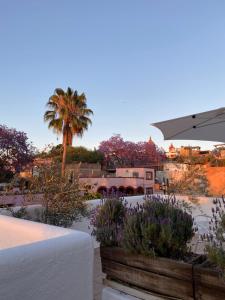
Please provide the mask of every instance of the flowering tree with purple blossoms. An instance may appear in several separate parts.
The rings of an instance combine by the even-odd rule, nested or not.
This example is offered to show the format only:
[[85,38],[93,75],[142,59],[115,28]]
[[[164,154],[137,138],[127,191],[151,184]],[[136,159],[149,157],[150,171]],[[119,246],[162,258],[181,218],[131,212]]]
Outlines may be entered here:
[[28,140],[26,133],[17,130],[13,128],[9,128],[4,125],[0,125],[0,180],[4,180],[9,179],[12,175],[21,171],[23,167],[32,162],[33,159],[34,149],[32,145]]
[[99,150],[101,152],[104,154],[104,162],[107,167],[115,168],[116,167],[135,167],[157,165],[165,159],[165,154],[163,150],[157,147],[151,140],[148,142],[137,142],[137,143],[129,141],[124,141],[120,135],[114,135],[108,140],[103,141],[100,143]]

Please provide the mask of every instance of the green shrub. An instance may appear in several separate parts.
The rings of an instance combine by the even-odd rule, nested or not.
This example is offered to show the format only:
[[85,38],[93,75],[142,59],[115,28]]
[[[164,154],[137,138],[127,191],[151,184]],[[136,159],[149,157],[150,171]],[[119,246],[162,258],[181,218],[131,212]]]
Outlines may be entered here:
[[207,254],[209,261],[213,263],[217,268],[221,275],[225,276],[225,252],[222,246],[213,246],[207,245],[206,248]]
[[24,194],[24,201],[23,206],[18,212],[13,212],[13,216],[21,218],[27,218],[27,213],[25,205],[29,204],[33,204],[38,201],[42,205],[43,209],[41,213],[35,217],[35,221],[57,226],[66,227],[70,227],[74,221],[79,220],[80,217],[87,215],[87,206],[80,190],[79,182],[76,178],[72,181],[65,177],[61,177],[60,168],[57,164],[53,164],[53,165],[42,167],[38,169],[39,175],[31,178],[30,183],[29,190],[25,196]]
[[[67,162],[69,163],[76,162],[97,163],[102,163],[104,158],[103,154],[99,151],[95,149],[91,150],[81,146],[78,147],[68,146],[67,151]],[[63,146],[60,144],[56,146],[53,146],[49,145],[48,149],[38,154],[36,157],[45,158],[50,158],[54,160],[56,162],[61,162],[62,158]]]
[[212,218],[209,223],[209,229],[208,233],[201,236],[202,240],[206,242],[206,246],[205,248],[207,256],[209,260],[212,264],[216,266],[217,270],[225,277],[225,214],[224,210],[225,200],[222,196],[222,199],[214,199],[212,203],[216,206],[212,208]]
[[148,200],[142,205],[129,210],[125,218],[123,240],[122,244],[125,249],[131,252],[144,254],[145,255],[153,255],[167,257],[179,258],[185,255],[188,251],[187,244],[193,236],[193,225],[192,216],[170,201],[166,201],[161,198],[156,197],[152,197],[152,199]]
[[91,224],[94,226],[93,234],[102,246],[119,246],[129,252],[140,254],[177,258],[182,258],[188,251],[187,243],[190,241],[194,233],[192,216],[186,211],[186,207],[174,199],[153,196],[142,205],[137,204],[133,207],[128,207],[127,203],[117,198],[108,199],[93,212]]
[[17,209],[16,210],[11,207],[10,207],[5,208],[11,213],[12,217],[14,217],[23,219],[30,220],[30,219],[28,215],[27,210],[23,205],[21,208]]
[[83,197],[85,201],[86,200],[101,199],[102,197],[102,195],[100,193],[96,192],[86,192]]
[[95,209],[92,213],[91,219],[91,223],[94,227],[92,234],[96,236],[96,240],[101,243],[102,246],[118,246],[120,238],[120,233],[122,229],[126,210],[126,207],[123,202],[122,198],[115,198],[113,197],[106,200],[102,200],[102,204]]

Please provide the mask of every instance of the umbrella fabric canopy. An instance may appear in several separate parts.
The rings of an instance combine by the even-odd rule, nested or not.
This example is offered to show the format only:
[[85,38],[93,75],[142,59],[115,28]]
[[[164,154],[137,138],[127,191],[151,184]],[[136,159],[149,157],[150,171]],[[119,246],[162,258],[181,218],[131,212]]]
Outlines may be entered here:
[[165,140],[197,140],[210,141],[225,142],[225,107],[218,109],[196,114],[174,119],[169,120],[151,124],[161,130],[163,134]]

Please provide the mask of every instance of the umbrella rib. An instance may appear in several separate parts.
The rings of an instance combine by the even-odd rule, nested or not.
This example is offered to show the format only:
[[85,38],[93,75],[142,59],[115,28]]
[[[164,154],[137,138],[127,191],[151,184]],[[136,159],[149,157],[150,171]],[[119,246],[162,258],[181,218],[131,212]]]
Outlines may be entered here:
[[[196,125],[195,126],[199,128],[200,126],[198,125],[201,125],[216,118],[217,117],[222,116],[220,115],[224,115],[224,113],[221,113],[217,114],[217,115],[207,119],[206,120],[201,122]],[[206,124],[208,125],[204,125],[207,126],[212,124]],[[223,121],[218,121],[221,122],[225,122]],[[202,125],[201,127],[203,127]]]
[[223,123],[225,122],[225,120],[221,121],[220,121],[208,124],[200,126],[196,126],[196,128],[200,128],[212,125]]
[[196,125],[181,131],[167,138],[168,139],[172,139],[178,135],[185,132],[191,130],[189,129],[194,129],[208,126],[221,123],[225,122],[225,120],[209,124],[203,125],[201,125],[209,121],[214,119],[214,118],[224,114],[225,113],[221,113],[217,115],[204,121],[199,123]]

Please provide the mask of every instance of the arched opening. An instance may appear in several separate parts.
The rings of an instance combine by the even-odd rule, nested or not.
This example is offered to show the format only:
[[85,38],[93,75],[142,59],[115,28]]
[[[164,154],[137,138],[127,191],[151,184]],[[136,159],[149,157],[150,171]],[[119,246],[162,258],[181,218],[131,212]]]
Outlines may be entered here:
[[118,190],[116,186],[111,186],[109,190],[109,193],[112,194],[116,194]]
[[103,195],[107,193],[107,188],[104,186],[100,186],[97,190],[97,192]]
[[136,194],[139,195],[144,195],[144,188],[140,186],[136,189]]
[[125,187],[124,186],[120,186],[118,189],[119,194],[123,196],[125,193]]
[[134,188],[130,186],[126,187],[126,195],[130,196],[133,195],[134,195]]

